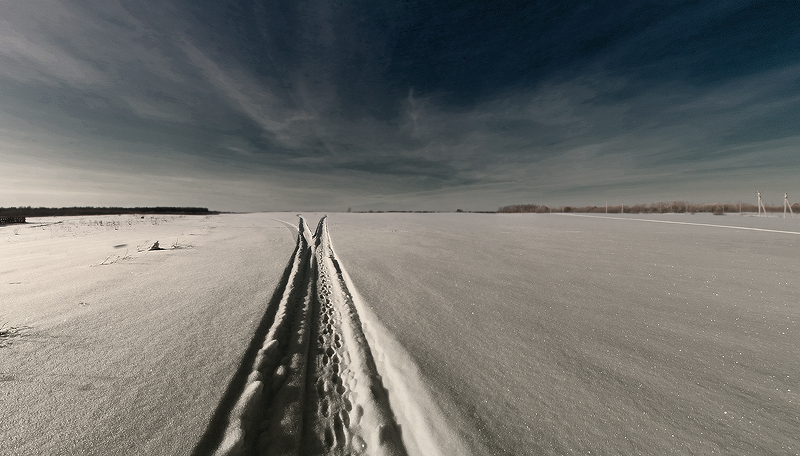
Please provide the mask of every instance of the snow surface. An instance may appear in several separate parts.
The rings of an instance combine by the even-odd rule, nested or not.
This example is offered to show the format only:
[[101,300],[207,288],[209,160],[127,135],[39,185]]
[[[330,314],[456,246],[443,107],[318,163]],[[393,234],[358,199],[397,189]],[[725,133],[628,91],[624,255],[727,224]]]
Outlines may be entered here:
[[[274,217],[296,224],[296,217],[290,213],[212,216],[116,216],[31,219],[27,225],[0,226],[0,320],[14,326],[30,326],[7,348],[0,348],[0,454],[97,455],[169,455],[188,454],[203,431],[236,366],[294,248],[294,233]],[[157,240],[164,251],[141,251]]]
[[363,324],[352,298],[352,292],[343,278],[341,265],[331,247],[326,218],[322,217],[313,235],[306,221],[301,218],[298,228],[297,246],[288,269],[266,311],[229,391],[209,425],[208,430],[192,454],[197,456],[290,455],[344,455],[407,456],[391,404],[363,330]]
[[[337,299],[352,299],[408,451],[412,455],[661,454],[797,454],[800,449],[798,298],[800,219],[699,215],[426,214],[331,214],[328,219],[332,264],[343,280]],[[293,213],[204,216],[129,216],[42,218],[23,226],[0,226],[0,321],[17,329],[7,348],[0,348],[0,454],[189,454],[206,430],[290,262],[296,245],[298,220]],[[312,226],[324,214],[306,214]],[[156,239],[165,251],[147,251]]]
[[[420,372],[441,404],[454,404],[457,412],[449,414],[450,423],[477,454],[796,454],[800,449],[800,342],[797,323],[800,319],[800,219],[686,215],[588,217],[552,214],[336,214],[330,216],[330,231],[337,252],[361,296],[419,366]],[[733,229],[708,225],[738,226],[795,233]]]

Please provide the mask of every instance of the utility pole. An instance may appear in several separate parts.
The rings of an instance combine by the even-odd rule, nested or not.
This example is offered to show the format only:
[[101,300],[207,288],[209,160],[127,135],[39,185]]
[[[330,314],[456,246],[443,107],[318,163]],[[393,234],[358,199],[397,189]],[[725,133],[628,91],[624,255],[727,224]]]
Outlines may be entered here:
[[784,210],[783,217],[786,218],[786,209],[788,208],[794,219],[794,215],[790,203],[789,205],[788,197],[788,193],[784,193]]

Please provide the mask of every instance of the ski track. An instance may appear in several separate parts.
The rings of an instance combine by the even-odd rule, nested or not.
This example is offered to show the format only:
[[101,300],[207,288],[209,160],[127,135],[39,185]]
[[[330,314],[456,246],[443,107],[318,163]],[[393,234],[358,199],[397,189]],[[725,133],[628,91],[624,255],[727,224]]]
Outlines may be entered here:
[[397,423],[361,325],[357,310],[338,261],[331,247],[326,218],[321,219],[313,236],[301,216],[298,230],[297,245],[283,279],[245,356],[206,432],[193,452],[194,456],[273,455],[406,455]]

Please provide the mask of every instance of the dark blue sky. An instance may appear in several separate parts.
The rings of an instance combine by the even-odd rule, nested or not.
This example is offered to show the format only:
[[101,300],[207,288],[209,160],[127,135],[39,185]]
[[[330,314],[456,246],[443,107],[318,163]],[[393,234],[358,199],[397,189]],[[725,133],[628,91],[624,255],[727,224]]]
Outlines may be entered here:
[[199,205],[225,210],[493,209],[512,203],[577,204],[630,203],[680,199],[700,202],[752,200],[755,190],[763,191],[768,202],[779,204],[785,191],[800,198],[800,133],[800,6],[790,1],[473,2],[463,1],[250,1],[0,0],[0,205]]

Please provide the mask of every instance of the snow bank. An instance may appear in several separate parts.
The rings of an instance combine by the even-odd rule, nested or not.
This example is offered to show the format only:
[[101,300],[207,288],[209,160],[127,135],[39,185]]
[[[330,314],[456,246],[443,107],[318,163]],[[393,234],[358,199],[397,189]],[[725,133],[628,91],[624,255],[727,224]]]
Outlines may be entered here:
[[[383,325],[358,292],[345,267],[340,262],[339,267],[362,322],[362,328],[371,349],[385,388],[388,390],[392,407],[396,414],[396,418],[402,430],[403,441],[409,454],[423,456],[464,456],[474,454],[472,449],[467,447],[463,438],[454,427],[459,421],[447,418],[453,416],[455,408],[440,397],[436,399],[419,368],[405,349]],[[330,249],[335,252],[332,241]]]

